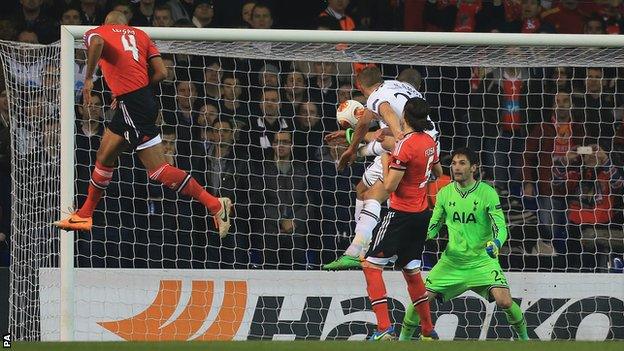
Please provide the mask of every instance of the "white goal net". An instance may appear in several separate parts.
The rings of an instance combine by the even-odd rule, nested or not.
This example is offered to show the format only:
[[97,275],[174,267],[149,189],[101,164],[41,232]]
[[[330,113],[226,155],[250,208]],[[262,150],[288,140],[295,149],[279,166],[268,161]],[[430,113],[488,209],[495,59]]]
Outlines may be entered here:
[[[288,43],[284,42],[201,42],[168,40],[156,41],[170,74],[157,88],[162,134],[169,161],[194,176],[213,195],[230,197],[235,203],[233,228],[223,241],[213,230],[212,220],[202,205],[150,181],[134,152],[121,155],[112,180],[94,214],[91,233],[75,233],[76,301],[76,338],[101,340],[228,339],[265,339],[284,334],[300,339],[357,338],[374,330],[371,316],[350,322],[334,316],[370,310],[363,285],[359,273],[283,272],[288,271],[315,271],[341,254],[354,236],[355,187],[370,159],[362,159],[342,173],[334,166],[345,145],[325,144],[323,135],[338,128],[334,115],[340,101],[363,98],[354,85],[356,68],[368,63],[379,65],[385,79],[394,79],[406,69],[415,69],[422,77],[421,91],[432,108],[432,116],[441,134],[442,164],[448,167],[450,151],[466,145],[481,154],[480,178],[493,184],[500,193],[510,232],[499,261],[511,273],[512,295],[522,300],[532,339],[624,339],[622,281],[619,275],[615,287],[602,278],[586,278],[578,273],[616,273],[623,256],[624,131],[622,124],[624,48],[606,47]],[[59,232],[48,225],[67,209],[60,208],[59,47],[0,42],[11,119],[13,199],[11,245],[11,333],[19,340],[58,339],[58,270],[59,252]],[[97,78],[92,108],[83,109],[81,91],[85,60],[82,42],[75,41],[75,208],[83,204],[103,129],[112,116],[111,94],[102,78]],[[509,338],[513,335],[501,312],[474,296],[464,296],[432,308],[441,328],[449,325],[445,338]],[[246,302],[241,310],[209,312],[213,292],[224,305],[237,303],[240,289],[245,289]],[[446,243],[443,239],[427,242],[424,258],[425,271],[433,266]],[[601,329],[592,334],[577,332],[588,315],[608,315],[608,322],[596,317]],[[392,318],[400,324],[406,298],[396,298]],[[428,184],[432,201],[437,187],[449,182],[448,175]],[[404,286],[394,278],[388,292],[405,295]],[[552,284],[541,288],[539,279],[549,279]],[[336,279],[350,286],[342,292]],[[192,308],[209,305],[201,313]],[[204,278],[200,270],[212,269]],[[330,293],[340,297],[333,304]]]

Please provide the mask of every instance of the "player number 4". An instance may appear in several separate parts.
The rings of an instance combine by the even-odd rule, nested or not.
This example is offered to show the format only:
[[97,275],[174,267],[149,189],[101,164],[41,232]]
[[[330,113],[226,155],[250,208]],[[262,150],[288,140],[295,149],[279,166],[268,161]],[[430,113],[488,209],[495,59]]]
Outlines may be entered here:
[[121,36],[121,41],[125,51],[130,51],[132,54],[134,60],[137,61],[139,60],[139,53],[138,49],[136,45],[136,39],[134,35],[125,33]]

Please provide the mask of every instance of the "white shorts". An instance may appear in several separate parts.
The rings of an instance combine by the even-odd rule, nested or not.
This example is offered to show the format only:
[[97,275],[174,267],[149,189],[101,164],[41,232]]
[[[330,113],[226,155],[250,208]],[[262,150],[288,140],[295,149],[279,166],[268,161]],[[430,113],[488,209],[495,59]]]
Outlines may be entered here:
[[372,187],[374,183],[378,180],[383,181],[383,169],[382,165],[381,156],[378,156],[374,159],[373,163],[368,166],[364,173],[362,178],[363,182],[366,186],[368,188]]

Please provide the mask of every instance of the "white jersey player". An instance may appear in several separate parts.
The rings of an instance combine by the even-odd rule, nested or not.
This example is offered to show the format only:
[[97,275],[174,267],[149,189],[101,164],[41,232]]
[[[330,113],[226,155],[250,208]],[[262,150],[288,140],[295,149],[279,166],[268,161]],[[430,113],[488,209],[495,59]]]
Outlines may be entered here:
[[[349,147],[342,155],[337,168],[342,169],[353,161],[358,151],[358,144],[366,137],[371,140],[366,147],[365,156],[376,155],[374,162],[367,168],[360,183],[356,187],[357,194],[355,216],[357,222],[354,239],[344,255],[337,260],[324,266],[325,270],[337,270],[355,268],[360,267],[360,257],[370,242],[375,227],[379,221],[382,203],[388,199],[389,195],[383,187],[383,167],[382,156],[393,149],[395,140],[402,140],[403,109],[405,104],[410,98],[417,97],[423,98],[414,85],[418,85],[396,80],[383,81],[380,70],[376,67],[368,67],[361,72],[357,78],[361,91],[367,99],[366,110],[359,120]],[[377,120],[380,126],[380,134],[386,135],[384,143],[386,150],[377,139],[384,139],[384,137],[367,135],[368,127],[372,120]],[[441,165],[437,164],[432,171],[438,177],[442,172]],[[434,129],[427,132],[437,141],[438,132]]]

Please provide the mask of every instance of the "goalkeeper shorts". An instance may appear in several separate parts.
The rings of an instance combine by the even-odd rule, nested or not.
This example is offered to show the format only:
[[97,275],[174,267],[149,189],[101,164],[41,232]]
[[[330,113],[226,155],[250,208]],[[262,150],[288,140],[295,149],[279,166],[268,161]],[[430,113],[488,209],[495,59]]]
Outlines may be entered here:
[[447,301],[469,290],[473,291],[489,301],[493,301],[489,293],[490,289],[497,287],[504,288],[509,288],[505,275],[504,274],[497,259],[484,259],[467,266],[463,264],[454,263],[449,260],[442,257],[433,268],[426,276],[425,284],[427,290],[437,294],[443,301]]

